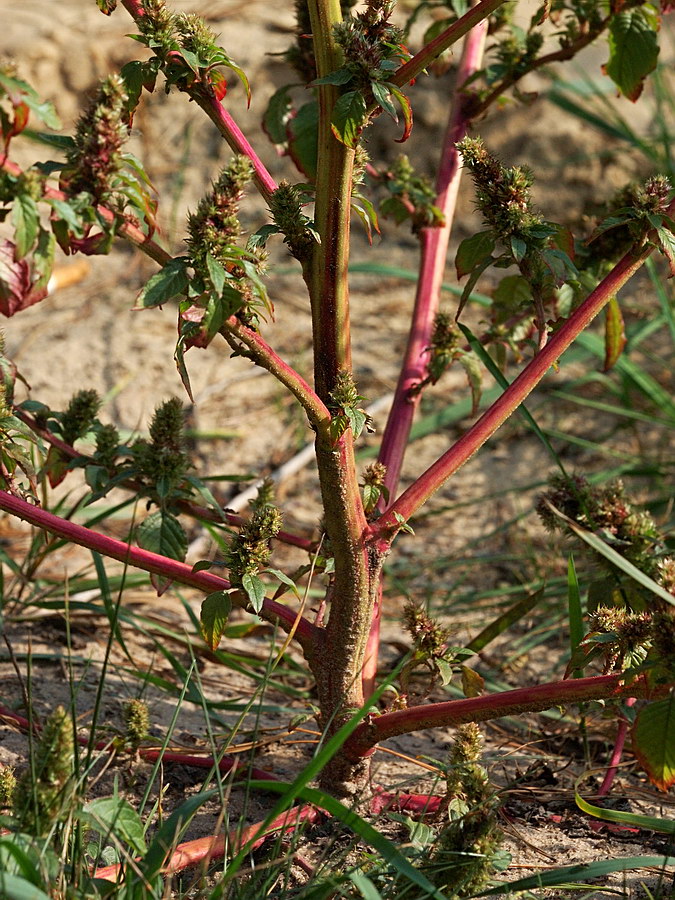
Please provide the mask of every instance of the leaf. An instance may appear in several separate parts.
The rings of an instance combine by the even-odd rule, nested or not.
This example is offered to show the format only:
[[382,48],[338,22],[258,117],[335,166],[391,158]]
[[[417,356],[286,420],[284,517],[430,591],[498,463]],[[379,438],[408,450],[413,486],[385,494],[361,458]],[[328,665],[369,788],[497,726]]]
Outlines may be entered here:
[[185,558],[188,544],[186,535],[181,524],[175,516],[163,510],[159,510],[148,516],[138,527],[136,531],[136,538],[138,545],[144,549],[183,562]]
[[219,297],[222,295],[228,276],[226,271],[222,264],[215,259],[209,252],[206,256],[206,263],[211,283],[216,293]]
[[88,827],[107,838],[111,832],[118,838],[127,844],[139,855],[144,855],[146,850],[144,825],[140,817],[128,801],[118,796],[96,799],[85,804],[83,808],[76,813],[78,819],[86,823]]
[[605,310],[605,355],[603,371],[608,372],[617,362],[626,344],[626,338],[621,308],[615,296],[610,298]]
[[27,255],[33,246],[37,236],[39,224],[39,215],[36,201],[29,195],[24,193],[16,195],[12,208],[12,220],[15,230],[15,242],[16,246],[15,255],[16,260],[21,260]]
[[300,596],[297,586],[291,578],[282,571],[275,568],[267,568],[265,571],[278,579],[283,584],[290,588],[296,596]]
[[246,574],[242,578],[242,587],[247,595],[255,612],[259,613],[262,608],[265,595],[265,586],[261,579],[256,575]]
[[353,77],[353,73],[347,68],[341,68],[321,78],[318,78],[311,82],[311,86],[329,85],[342,86],[351,81]]
[[290,119],[287,125],[288,143],[288,152],[297,168],[310,181],[314,181],[316,174],[318,146],[318,129],[319,109],[315,100],[300,107],[295,117]]
[[273,94],[269,101],[263,119],[263,127],[272,143],[279,147],[286,146],[288,141],[287,126],[291,116],[291,109],[290,86],[284,86]]
[[247,250],[252,251],[266,246],[267,241],[271,235],[281,233],[281,229],[277,225],[271,224],[267,224],[258,229],[254,234],[250,235],[247,242]]
[[527,245],[525,241],[512,235],[510,241],[510,246],[512,254],[517,263],[520,263],[524,258],[527,252]]
[[669,277],[675,277],[675,236],[671,228],[661,226],[656,228],[657,236],[657,241],[659,249],[663,255],[667,258],[669,269]]
[[188,260],[184,257],[178,257],[173,259],[163,267],[161,271],[152,276],[140,292],[136,300],[135,309],[149,308],[161,305],[174,297],[185,293],[189,285],[187,270]]
[[364,96],[360,91],[349,91],[338,98],[333,109],[331,121],[331,129],[335,137],[346,146],[350,148],[355,147],[366,120],[366,114],[367,108]]
[[408,138],[412,130],[413,122],[413,116],[412,109],[408,97],[399,90],[391,86],[391,93],[396,98],[400,105],[403,113],[405,125],[402,137],[395,141],[401,143],[405,142]]
[[458,280],[473,271],[475,267],[484,262],[486,258],[490,257],[495,247],[495,239],[492,230],[476,234],[462,241],[458,248],[455,260],[455,264]]
[[11,317],[18,312],[38,302],[47,296],[46,284],[40,287],[33,283],[31,269],[26,259],[15,260],[15,245],[9,240],[0,241],[0,312],[7,317]]
[[391,100],[391,86],[377,81],[371,81],[371,87],[374,98],[386,113],[392,118],[395,123],[398,123],[398,117],[395,106]]
[[659,51],[657,37],[659,25],[658,14],[646,7],[624,10],[613,16],[609,29],[608,42],[611,56],[602,69],[614,82],[622,94],[635,102],[642,92],[645,78],[656,66]]
[[50,446],[44,466],[44,471],[48,478],[50,486],[53,488],[57,487],[65,478],[68,472],[69,461],[58,448],[54,446]]
[[108,16],[112,14],[115,9],[117,4],[117,0],[96,0],[97,6],[104,14]]
[[483,376],[480,361],[476,354],[472,352],[459,352],[457,356],[460,364],[464,369],[469,383],[472,399],[471,417],[475,415],[479,406],[482,394],[482,380]]
[[[639,711],[632,729],[632,741],[633,751],[640,762],[652,783],[665,792],[675,783],[675,695],[672,691],[668,698],[650,703]],[[675,832],[675,822],[672,828]]]
[[232,601],[229,595],[230,591],[223,590],[211,593],[202,601],[200,616],[200,630],[204,640],[211,650],[215,651],[218,647],[226,627],[228,618],[232,608]]
[[485,683],[482,676],[468,666],[461,666],[461,672],[462,690],[466,698],[471,698],[480,696],[483,692]]

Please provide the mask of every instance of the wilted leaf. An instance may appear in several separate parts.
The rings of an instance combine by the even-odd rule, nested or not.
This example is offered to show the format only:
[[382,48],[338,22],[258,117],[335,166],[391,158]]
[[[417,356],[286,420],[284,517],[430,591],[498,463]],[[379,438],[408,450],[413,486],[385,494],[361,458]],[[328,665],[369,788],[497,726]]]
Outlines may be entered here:
[[468,666],[462,666],[461,671],[462,689],[465,697],[478,697],[483,693],[484,687],[484,680],[480,674],[476,672]]
[[217,649],[225,629],[232,606],[232,602],[228,591],[218,591],[208,595],[202,602],[200,616],[200,631],[206,643],[213,652]]
[[607,372],[616,364],[626,344],[626,338],[623,319],[621,309],[616,297],[612,297],[607,305],[605,313],[605,355],[603,371]]
[[672,692],[668,699],[651,702],[639,712],[632,729],[632,739],[633,751],[645,770],[651,782],[663,790],[668,790],[675,782],[675,696]]

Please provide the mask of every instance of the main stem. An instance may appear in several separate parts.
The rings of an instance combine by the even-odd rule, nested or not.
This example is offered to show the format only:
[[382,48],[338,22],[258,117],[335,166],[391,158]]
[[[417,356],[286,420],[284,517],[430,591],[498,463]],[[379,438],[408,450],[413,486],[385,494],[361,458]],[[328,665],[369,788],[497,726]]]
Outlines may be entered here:
[[[352,433],[349,429],[334,443],[325,429],[317,430],[316,455],[323,502],[328,549],[334,558],[334,576],[328,592],[330,611],[325,633],[329,653],[314,667],[323,724],[332,733],[363,703],[361,676],[381,559],[369,556],[364,540],[367,526],[357,479]],[[315,389],[320,399],[329,407],[339,375],[352,372],[351,355],[348,270],[354,150],[337,141],[331,130],[331,118],[339,90],[333,85],[318,86],[319,119],[315,214],[315,223],[321,242],[316,245],[305,274],[310,294],[313,330]],[[318,77],[322,77],[340,68],[342,54],[334,39],[334,28],[342,19],[339,0],[308,0]],[[366,764],[343,766],[337,757],[322,773],[322,782],[332,793],[349,795],[362,788],[368,775]]]

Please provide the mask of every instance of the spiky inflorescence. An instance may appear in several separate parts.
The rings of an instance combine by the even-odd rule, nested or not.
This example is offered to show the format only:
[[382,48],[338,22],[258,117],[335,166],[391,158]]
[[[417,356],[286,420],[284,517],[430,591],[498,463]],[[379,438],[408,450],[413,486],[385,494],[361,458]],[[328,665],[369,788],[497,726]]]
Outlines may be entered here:
[[88,389],[79,391],[72,397],[67,408],[62,415],[61,420],[62,433],[64,441],[69,444],[73,444],[78,439],[84,436],[91,428],[101,404],[100,398],[95,390]]
[[37,836],[45,835],[56,821],[60,820],[67,811],[69,804],[69,789],[73,774],[74,745],[73,722],[63,707],[59,706],[52,713],[47,720],[37,746],[34,758],[21,780],[15,796],[14,813],[24,831]]
[[196,268],[201,271],[206,271],[206,258],[209,254],[216,260],[227,266],[230,261],[229,251],[242,231],[238,218],[239,206],[246,186],[251,179],[253,171],[250,161],[245,156],[235,156],[213,185],[211,190],[199,203],[196,213],[190,215],[188,219],[188,235],[187,242],[190,254]]
[[537,510],[545,526],[552,531],[570,532],[565,522],[553,513],[548,504],[559,510],[570,519],[590,531],[600,531],[614,539],[621,554],[644,572],[654,578],[660,578],[659,567],[660,534],[649,513],[634,510],[625,496],[623,483],[617,480],[605,486],[594,486],[581,476],[554,475],[550,480],[550,490],[540,497],[537,503]]
[[188,466],[188,458],[184,448],[184,416],[182,404],[177,398],[173,398],[159,405],[156,409],[150,427],[150,441],[139,441],[134,444],[133,451],[134,458],[141,472],[155,484],[162,480],[169,486],[174,486],[182,477]]
[[226,560],[232,584],[241,587],[244,576],[254,575],[267,564],[271,553],[270,541],[279,533],[282,524],[280,511],[274,506],[267,504],[254,509],[250,521],[242,525],[238,533],[232,540],[226,554]]
[[0,811],[7,810],[13,806],[17,784],[17,780],[14,773],[14,769],[10,766],[0,765]]
[[533,182],[533,175],[528,168],[519,166],[511,167],[503,166],[498,159],[489,153],[481,139],[467,137],[456,145],[463,158],[464,165],[468,168],[476,188],[477,203],[486,224],[493,228],[496,234],[503,238],[517,235],[542,222],[543,218],[531,209],[530,188]]
[[[449,823],[440,831],[437,848],[432,855],[430,873],[440,888],[452,885],[452,897],[461,898],[472,896],[483,887],[493,871],[493,858],[502,838],[497,819],[498,802],[485,770],[480,763],[483,741],[479,726],[475,722],[459,725],[449,757],[446,779]],[[458,854],[466,854],[459,866],[455,863]]]
[[135,750],[139,747],[143,740],[147,738],[150,724],[149,710],[146,702],[141,699],[130,699],[125,702],[123,709],[123,716],[125,728],[125,739],[127,744]]
[[87,192],[93,196],[96,202],[109,202],[115,188],[115,177],[123,165],[122,147],[128,136],[126,106],[128,98],[122,78],[112,74],[102,82],[97,95],[78,123],[74,139],[75,145],[67,154],[67,166],[64,172],[64,178],[71,193]]
[[343,22],[335,26],[334,31],[336,41],[344,53],[346,67],[350,70],[359,88],[368,89],[372,80],[380,80],[382,76],[381,64],[394,56],[400,58],[402,52],[399,48],[404,35],[400,29],[390,23],[389,18],[396,4],[390,0],[368,0],[365,9],[355,16],[346,18]]
[[310,254],[315,244],[315,238],[307,227],[307,218],[302,211],[302,196],[299,188],[283,180],[270,197],[269,208],[274,221],[284,235],[284,241],[289,247],[293,255],[298,259],[302,260]]
[[176,24],[176,15],[167,8],[164,0],[141,0],[144,15],[136,21],[141,32],[154,40],[165,52],[171,49],[175,40]]
[[101,426],[96,433],[96,449],[94,455],[96,462],[105,468],[110,470],[114,468],[120,441],[119,433],[116,427],[111,424],[107,424]]
[[437,657],[443,654],[450,632],[429,616],[425,610],[412,601],[408,601],[403,612],[403,621],[405,626],[412,638],[415,650],[427,657]]

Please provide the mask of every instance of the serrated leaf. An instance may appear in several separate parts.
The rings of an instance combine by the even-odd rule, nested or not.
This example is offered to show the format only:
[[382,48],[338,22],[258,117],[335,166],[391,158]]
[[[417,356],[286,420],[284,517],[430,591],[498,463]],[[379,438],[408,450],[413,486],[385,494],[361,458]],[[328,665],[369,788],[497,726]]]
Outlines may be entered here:
[[166,511],[160,510],[149,515],[138,527],[136,531],[137,544],[144,549],[183,562],[186,556],[188,543],[184,529],[176,517]]
[[368,420],[368,416],[363,410],[347,408],[345,411],[345,415],[348,420],[355,439],[359,437]]
[[656,67],[659,50],[657,38],[659,23],[657,14],[644,7],[624,10],[613,16],[609,29],[608,41],[611,57],[602,69],[614,82],[621,92],[632,101],[636,101],[641,94],[646,76]]
[[87,803],[76,815],[79,820],[85,822],[93,830],[107,838],[112,833],[119,839],[130,846],[137,854],[144,855],[146,850],[145,831],[142,820],[127,800],[119,796],[95,799]]
[[333,109],[331,121],[331,129],[336,139],[349,148],[354,148],[365,123],[367,107],[363,94],[359,91],[349,91],[338,98]]
[[510,243],[511,252],[517,263],[521,262],[524,258],[527,252],[527,245],[525,241],[514,236],[511,236]]
[[232,608],[232,601],[229,595],[231,591],[218,591],[210,594],[203,600],[200,613],[200,631],[204,640],[211,650],[215,651],[218,647],[226,627],[228,618]]
[[267,241],[271,235],[281,233],[281,229],[277,225],[271,224],[267,224],[258,229],[254,234],[250,235],[247,242],[247,250],[252,251],[266,246]]
[[247,595],[255,612],[258,613],[262,608],[265,595],[265,586],[261,579],[256,575],[246,574],[242,578],[242,587]]
[[490,258],[495,246],[495,239],[492,231],[484,231],[465,239],[460,243],[455,260],[455,264],[458,280],[473,271],[476,266],[484,262],[486,258]]
[[632,744],[634,753],[645,770],[651,782],[662,790],[668,790],[675,782],[675,694],[671,693],[667,699],[651,702],[640,710],[632,729]]
[[187,272],[187,259],[179,257],[173,259],[163,267],[161,271],[152,276],[140,292],[136,300],[135,308],[140,309],[158,306],[187,291],[189,284]]
[[217,295],[221,296],[227,280],[228,276],[224,268],[212,255],[207,253],[206,258],[206,263],[211,283]]
[[35,201],[29,194],[19,194],[14,199],[11,216],[15,231],[15,242],[16,246],[15,255],[17,260],[23,259],[29,252],[33,246],[37,236],[39,224],[39,212]]
[[611,297],[605,309],[605,355],[603,371],[607,372],[616,364],[626,344],[626,338],[624,324],[621,309],[616,297]]

